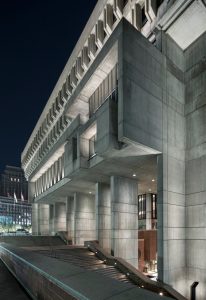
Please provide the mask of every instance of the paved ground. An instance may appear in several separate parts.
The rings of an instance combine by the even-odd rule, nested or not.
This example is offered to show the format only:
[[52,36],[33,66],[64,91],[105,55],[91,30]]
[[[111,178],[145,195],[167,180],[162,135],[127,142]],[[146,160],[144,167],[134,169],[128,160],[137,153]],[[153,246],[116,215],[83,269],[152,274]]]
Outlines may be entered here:
[[1,260],[0,261],[0,299],[3,300],[13,300],[11,299],[20,300],[31,300],[31,299],[25,292],[19,284],[18,282],[11,274],[7,269]]

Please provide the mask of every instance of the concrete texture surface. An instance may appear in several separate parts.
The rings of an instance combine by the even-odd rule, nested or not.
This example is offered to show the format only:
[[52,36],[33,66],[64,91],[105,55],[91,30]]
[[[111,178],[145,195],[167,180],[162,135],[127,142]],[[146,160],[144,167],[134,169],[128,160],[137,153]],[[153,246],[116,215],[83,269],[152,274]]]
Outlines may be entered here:
[[8,300],[12,299],[19,300],[27,300],[31,299],[30,297],[22,287],[19,283],[13,276],[6,267],[0,259],[0,299],[3,300]]

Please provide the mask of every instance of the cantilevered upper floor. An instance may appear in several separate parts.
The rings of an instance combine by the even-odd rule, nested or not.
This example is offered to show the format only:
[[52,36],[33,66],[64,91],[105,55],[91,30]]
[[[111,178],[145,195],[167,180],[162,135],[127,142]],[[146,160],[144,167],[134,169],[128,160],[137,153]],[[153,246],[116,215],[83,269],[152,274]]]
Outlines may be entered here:
[[[103,169],[105,158],[116,159],[120,157],[126,159],[125,164],[135,165],[133,160],[128,157],[144,156],[148,154],[157,154],[163,152],[163,106],[165,91],[168,87],[165,80],[167,71],[165,67],[166,61],[165,55],[161,53],[161,46],[158,41],[159,33],[162,29],[179,45],[175,48],[170,49],[184,49],[196,39],[202,32],[202,26],[205,16],[201,9],[203,3],[188,0],[180,1],[139,1],[107,0],[98,2],[46,105],[44,110],[22,154],[22,164],[27,178],[31,182],[30,189],[30,195],[32,199],[45,195],[48,189],[52,190],[56,186],[60,186],[70,182],[73,176],[88,177],[87,170],[95,167]],[[188,13],[195,12],[199,15],[199,21],[193,34],[187,34],[183,26],[185,39],[183,44],[178,32],[177,22],[183,22]],[[178,77],[181,101],[184,102],[184,83]],[[117,164],[112,161],[114,168],[107,171],[114,174]],[[181,62],[179,66],[180,72],[184,71],[185,65]],[[96,179],[97,171],[89,175]],[[170,64],[170,73],[174,72]],[[126,176],[125,167],[122,175]],[[167,55],[172,57],[172,52]]]

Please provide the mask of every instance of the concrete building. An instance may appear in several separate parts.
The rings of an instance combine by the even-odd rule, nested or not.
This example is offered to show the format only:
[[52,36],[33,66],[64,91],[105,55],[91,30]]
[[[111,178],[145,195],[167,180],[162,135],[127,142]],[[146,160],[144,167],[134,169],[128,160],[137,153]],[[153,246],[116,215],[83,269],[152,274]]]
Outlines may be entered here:
[[206,11],[206,1],[202,0],[161,1],[155,0],[99,0],[56,85],[34,129],[22,154],[22,166],[29,181],[29,198],[33,206],[33,234],[53,234],[58,231],[67,231],[74,244],[82,244],[85,240],[98,239],[103,248],[137,266],[138,262],[138,195],[157,192],[157,239],[158,257],[157,266],[159,279],[171,285],[188,298],[190,287],[193,281],[200,281],[197,291],[197,299],[202,300],[206,298],[206,234],[205,202],[206,188],[206,152],[205,148],[206,136]]

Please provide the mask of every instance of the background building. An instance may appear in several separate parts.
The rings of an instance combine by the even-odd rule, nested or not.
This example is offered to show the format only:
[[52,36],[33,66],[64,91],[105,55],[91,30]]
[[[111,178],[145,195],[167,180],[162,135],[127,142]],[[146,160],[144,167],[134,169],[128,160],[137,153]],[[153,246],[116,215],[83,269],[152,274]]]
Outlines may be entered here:
[[13,198],[3,197],[0,196],[0,233],[3,234],[14,232],[18,229],[25,229],[30,230],[31,228],[31,211],[32,209],[31,204],[22,201],[18,202],[15,202]]
[[25,178],[23,169],[19,168],[20,167],[8,166],[7,164],[4,171],[2,175],[1,173],[0,184],[0,195],[4,197],[7,197],[12,198],[16,197],[16,199],[20,199],[24,201],[28,202],[28,183]]
[[[190,285],[195,281],[199,281],[198,292],[198,300],[206,299],[206,235],[205,199],[206,191],[206,153],[205,149],[206,133],[206,60],[205,56],[206,34],[206,1],[200,0],[163,1],[149,0],[99,0],[42,113],[26,145],[21,157],[22,165],[29,183],[29,198],[33,206],[32,230],[34,234],[53,234],[59,231],[67,231],[74,244],[83,244],[85,240],[98,239],[101,246],[115,256],[122,257],[134,266],[138,267],[138,221],[141,226],[154,228],[156,222],[152,218],[137,220],[140,215],[145,216],[144,197],[141,206],[137,195],[157,194],[157,260],[158,278],[172,286],[189,298]],[[140,240],[147,240],[147,235],[140,233]],[[143,251],[145,256],[149,257],[147,252]]]
[[30,229],[31,225],[31,204],[28,203],[28,184],[24,176],[24,172],[21,168],[12,166],[6,166],[5,171],[1,174],[0,187],[0,232],[3,233],[3,232],[7,233],[12,231],[16,231],[16,229],[25,228]]

